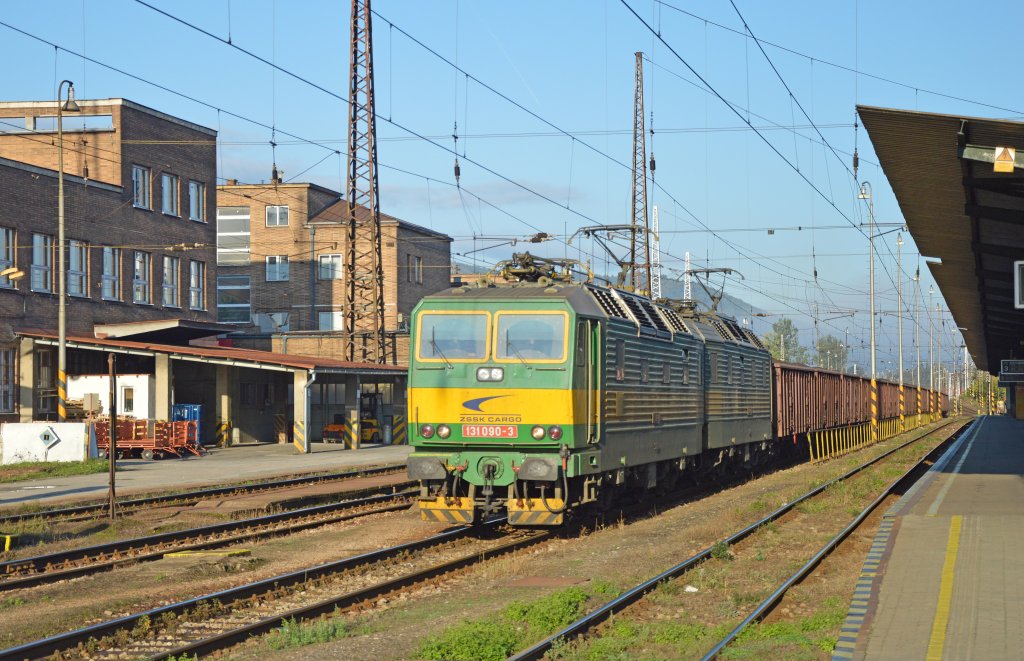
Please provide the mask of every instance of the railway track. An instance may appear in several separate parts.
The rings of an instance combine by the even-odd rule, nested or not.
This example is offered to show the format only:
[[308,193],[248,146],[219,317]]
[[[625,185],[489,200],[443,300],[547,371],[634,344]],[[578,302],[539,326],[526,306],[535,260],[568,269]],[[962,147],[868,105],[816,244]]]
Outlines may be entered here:
[[882,503],[893,497],[895,491],[901,487],[908,486],[919,479],[927,469],[927,465],[932,463],[948,449],[956,438],[968,432],[978,421],[964,425],[958,432],[924,456],[902,475],[890,484],[845,527],[824,545],[804,564],[795,572],[779,584],[771,594],[755,607],[753,611],[702,657],[701,661],[712,661],[750,625],[764,618],[785,596],[790,589],[808,577],[819,565],[824,558],[840,546]]
[[549,531],[506,530],[503,518],[472,527],[458,527],[428,538],[312,567],[71,631],[0,651],[0,661],[44,658],[109,659],[138,658],[153,659],[209,654],[280,626],[285,620],[310,618],[359,605],[394,592],[551,538],[556,533]]
[[[762,518],[627,591],[575,621],[560,631],[511,657],[512,661],[529,661],[542,659],[555,646],[587,635],[613,615],[639,601],[662,584],[679,577],[713,556],[714,549],[722,544],[732,546],[754,533],[763,526],[780,518],[801,504],[822,493],[831,487],[856,475],[927,436],[934,434],[956,422],[951,420],[938,427],[927,430],[884,453],[813,489],[796,498]],[[844,539],[886,498],[913,475],[919,473],[924,465],[939,454],[970,427],[965,423],[955,434],[927,454],[906,473],[891,484],[840,533],[821,549],[795,574],[786,581],[722,641],[704,659],[712,659],[747,626],[765,615],[784,595],[786,591],[800,580]]]
[[[263,482],[232,485],[136,498],[118,499],[117,504],[118,511],[124,513],[155,506],[188,505],[208,498],[262,493],[362,477],[391,474],[404,470],[405,465],[391,465],[379,467],[316,475],[295,477]],[[50,520],[57,519],[70,520],[96,517],[107,513],[108,504],[104,501],[66,507],[22,512],[0,515],[0,527],[30,520]]]
[[161,559],[166,553],[216,548],[263,538],[286,535],[304,530],[373,514],[407,509],[414,500],[417,490],[406,489],[395,493],[381,493],[334,503],[184,530],[124,540],[0,563],[0,592],[30,587],[112,570],[125,565]]

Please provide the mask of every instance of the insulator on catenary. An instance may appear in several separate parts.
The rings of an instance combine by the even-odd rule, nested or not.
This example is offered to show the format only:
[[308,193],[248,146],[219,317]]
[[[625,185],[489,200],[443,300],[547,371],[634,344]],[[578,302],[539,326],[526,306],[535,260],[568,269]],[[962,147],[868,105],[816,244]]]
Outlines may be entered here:
[[656,164],[653,152],[650,156],[649,163],[649,168],[653,176],[655,169]]
[[460,175],[460,165],[457,157],[454,166],[454,174],[457,185],[459,185]]

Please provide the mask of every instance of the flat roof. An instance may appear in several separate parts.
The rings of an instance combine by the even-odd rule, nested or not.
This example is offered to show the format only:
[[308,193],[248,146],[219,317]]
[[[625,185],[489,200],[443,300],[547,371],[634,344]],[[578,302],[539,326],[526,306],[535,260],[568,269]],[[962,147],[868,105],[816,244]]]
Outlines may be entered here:
[[[998,375],[1000,360],[1024,355],[1024,310],[1014,309],[1013,261],[1024,260],[1024,126],[1022,122],[872,107],[858,106],[858,111],[899,204],[909,230],[924,257],[938,261],[927,261],[977,367]],[[1008,163],[1010,172],[994,172],[997,147],[1016,147],[1016,158]]]
[[[259,369],[277,369],[287,371],[303,370],[347,374],[372,374],[382,376],[400,376],[406,373],[406,367],[400,366],[345,361],[319,357],[314,357],[221,346],[215,347],[183,346],[117,339],[98,338],[82,336],[68,336],[65,341],[68,347],[100,350],[141,355],[167,354],[173,358],[218,364],[226,364]],[[56,333],[36,330],[20,330],[15,333],[20,336],[30,337],[47,344],[56,344],[58,340]]]
[[183,319],[159,319],[151,320],[102,324],[94,324],[94,336],[98,338],[128,338],[134,341],[151,341],[163,343],[188,345],[190,340],[235,332],[238,328],[234,325]]
[[[76,99],[76,103],[83,108],[91,108],[109,106],[120,106],[127,107],[194,130],[216,137],[216,130],[171,115],[124,98],[109,98],[107,99]],[[10,101],[0,102],[0,109],[53,109],[55,114],[58,102],[54,100],[45,100],[41,101]],[[65,132],[72,133],[76,132],[70,129]]]

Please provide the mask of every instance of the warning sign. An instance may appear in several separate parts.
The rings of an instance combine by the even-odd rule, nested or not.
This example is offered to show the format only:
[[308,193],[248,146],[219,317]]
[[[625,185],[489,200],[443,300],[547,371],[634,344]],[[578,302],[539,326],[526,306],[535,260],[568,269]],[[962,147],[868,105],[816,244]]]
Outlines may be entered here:
[[1015,148],[1011,147],[995,147],[994,172],[1013,172],[1015,163]]

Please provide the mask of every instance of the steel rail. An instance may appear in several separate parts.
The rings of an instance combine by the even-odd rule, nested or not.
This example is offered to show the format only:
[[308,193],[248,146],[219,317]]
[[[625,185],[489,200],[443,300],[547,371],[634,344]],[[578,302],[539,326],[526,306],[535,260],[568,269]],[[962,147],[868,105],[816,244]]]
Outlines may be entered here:
[[193,643],[178,647],[149,658],[154,659],[177,658],[190,658],[194,655],[203,656],[245,641],[252,636],[266,633],[280,626],[287,620],[297,620],[308,619],[332,612],[336,609],[345,609],[405,587],[476,564],[485,560],[535,544],[551,537],[554,533],[550,531],[538,531],[525,538],[517,539],[483,551],[479,551],[383,582],[376,585],[285,612]]
[[[883,502],[887,499],[898,486],[907,482],[928,461],[935,455],[943,453],[948,450],[947,443],[953,439],[952,435],[947,441],[934,449],[923,457],[901,476],[895,480],[881,493],[849,524],[828,542],[810,559],[765,599],[740,623],[702,657],[701,661],[711,661],[750,624],[761,619],[771,611],[788,591],[792,587],[801,581],[815,569],[825,557],[833,551]],[[957,436],[968,433],[971,428],[979,423],[977,419],[957,431]]]
[[87,642],[91,639],[101,639],[122,630],[130,631],[142,620],[153,622],[168,612],[180,616],[204,603],[215,602],[225,604],[290,587],[350,570],[357,567],[390,559],[460,539],[473,531],[484,529],[493,529],[506,522],[506,518],[499,518],[474,526],[460,526],[424,539],[385,548],[291,572],[187,600],[159,607],[30,642],[0,651],[0,661],[10,661],[48,656]]
[[[118,509],[131,509],[150,506],[192,501],[215,496],[255,493],[359,477],[386,474],[401,470],[405,465],[388,465],[388,466],[309,476],[303,476],[250,484],[240,484],[138,498],[118,500],[117,505]],[[0,515],[0,526],[35,519],[61,518],[101,514],[107,512],[107,503],[103,502],[34,511]]]
[[542,659],[556,642],[576,637],[583,634],[607,619],[613,614],[638,601],[662,583],[683,574],[710,557],[715,547],[722,543],[732,545],[747,537],[762,526],[779,518],[803,502],[821,493],[831,486],[849,478],[874,464],[925,437],[935,433],[956,421],[951,419],[940,426],[926,430],[894,448],[809,491],[721,541],[712,545],[608,602],[552,635],[510,657],[508,661],[528,661]]
[[[216,548],[254,539],[283,535],[362,516],[407,508],[410,504],[404,501],[415,495],[415,490],[389,494],[378,494],[361,498],[224,523],[124,540],[0,563],[0,592],[30,587],[111,570],[123,565],[159,559],[169,552]],[[383,506],[354,514],[350,510],[376,504]],[[241,534],[201,539],[213,535],[225,535],[238,531],[246,531]],[[295,519],[293,524],[287,526],[266,528]],[[92,558],[94,562],[74,567],[69,564],[88,562]],[[342,513],[338,516],[328,516],[333,513]],[[390,505],[389,501],[403,501]]]

